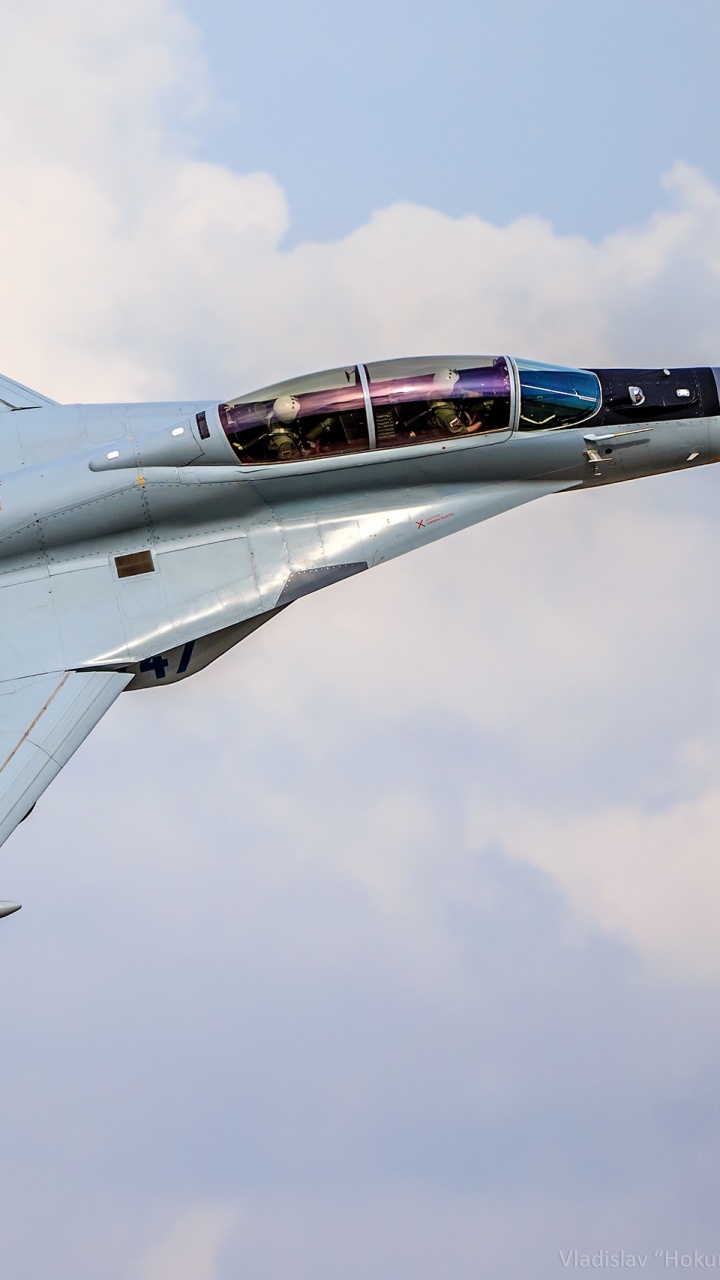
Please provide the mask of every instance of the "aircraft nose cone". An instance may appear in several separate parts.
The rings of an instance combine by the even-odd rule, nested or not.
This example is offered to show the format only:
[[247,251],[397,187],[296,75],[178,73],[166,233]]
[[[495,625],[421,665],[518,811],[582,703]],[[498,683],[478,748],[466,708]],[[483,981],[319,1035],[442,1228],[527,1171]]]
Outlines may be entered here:
[[20,903],[5,901],[0,901],[0,918],[7,916],[21,909],[21,905]]

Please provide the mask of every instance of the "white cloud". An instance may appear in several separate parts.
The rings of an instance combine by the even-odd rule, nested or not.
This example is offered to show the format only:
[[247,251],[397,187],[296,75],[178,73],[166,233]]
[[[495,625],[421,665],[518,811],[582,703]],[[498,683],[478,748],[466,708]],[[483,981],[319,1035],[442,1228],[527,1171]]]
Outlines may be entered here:
[[[594,1203],[577,1204],[558,1197],[525,1195],[509,1201],[501,1195],[459,1194],[445,1196],[423,1186],[406,1189],[388,1184],[379,1194],[346,1196],[336,1192],[251,1195],[238,1200],[238,1224],[214,1270],[192,1271],[178,1254],[178,1266],[150,1273],[159,1280],[231,1280],[235,1276],[291,1277],[295,1280],[365,1280],[368,1275],[411,1275],[419,1280],[435,1280],[439,1273],[450,1273],[458,1280],[476,1280],[478,1273],[525,1280],[530,1266],[536,1280],[553,1280],[562,1269],[559,1250],[597,1253],[599,1249],[653,1254],[658,1241],[685,1239],[688,1223],[674,1211],[652,1209],[663,1214],[664,1232],[652,1233],[648,1203],[635,1198],[602,1198]],[[194,1213],[190,1210],[186,1229],[191,1232]],[[204,1205],[197,1216],[210,1212]],[[711,1241],[704,1246],[712,1254]],[[516,1228],[521,1216],[522,1232]]]
[[239,1208],[229,1205],[201,1204],[194,1205],[179,1216],[159,1243],[147,1250],[134,1269],[137,1280],[202,1280],[214,1280],[217,1275],[217,1262],[219,1251],[236,1226]]
[[[697,796],[648,809],[635,805],[590,803],[582,814],[526,814],[492,813],[483,802],[477,806],[473,826],[477,839],[499,838],[512,854],[552,875],[563,886],[573,911],[587,924],[617,932],[632,942],[659,971],[673,978],[715,981],[720,978],[720,792],[715,784]],[[712,754],[715,777],[720,760],[717,750]]]
[[193,159],[187,131],[203,96],[204,69],[196,33],[176,11],[157,0],[96,7],[82,0],[61,6],[38,2],[29,6],[4,6],[0,18],[6,73],[0,86],[0,312],[4,369],[67,399],[238,391],[273,376],[350,358],[437,349],[510,350],[570,362],[714,360],[719,352],[720,196],[701,174],[681,163],[667,179],[669,204],[646,224],[594,244],[580,236],[559,236],[549,224],[529,215],[498,228],[471,214],[456,220],[430,209],[402,203],[377,213],[370,222],[335,243],[281,247],[289,216],[282,191],[268,174],[242,175]]
[[[296,1188],[314,1177],[380,1184],[397,1150],[408,1163],[399,1181],[447,1176],[494,1179],[503,1158],[511,1185],[586,1172],[587,1149],[567,1136],[587,1120],[592,1142],[609,1141],[608,1182],[619,1187],[629,1160],[664,1149],[649,1119],[638,1140],[622,1109],[628,1078],[633,1124],[656,1057],[673,1064],[678,1095],[715,1096],[696,1076],[713,1075],[711,1032],[691,1001],[682,1045],[664,1029],[682,1010],[663,1004],[644,1049],[624,1038],[648,1012],[625,979],[638,954],[649,971],[718,981],[720,958],[713,931],[720,901],[714,834],[720,821],[717,568],[720,540],[713,481],[707,473],[544,501],[300,603],[187,688],[121,701],[3,852],[4,884],[26,898],[26,911],[7,925],[2,1007],[20,1047],[3,1075],[5,1162],[30,1148],[25,1213],[35,1222],[34,1169],[60,1187],[59,1151],[82,1190],[117,1159],[117,1178],[151,1200],[178,1175],[177,1219],[134,1257],[139,1279],[214,1280],[235,1252],[281,1277],[304,1246],[309,1274],[320,1276],[322,1236],[346,1212],[327,1197],[304,1207]],[[680,164],[669,177],[661,211],[597,245],[527,215],[504,227],[399,203],[337,242],[282,248],[290,214],[281,188],[269,174],[238,174],[195,158],[189,136],[205,90],[197,32],[160,0],[0,6],[0,369],[63,400],[240,392],[269,378],[349,359],[436,349],[509,350],[567,362],[711,362],[720,356],[720,195],[698,172]],[[357,1253],[357,1274],[436,1273],[457,1236],[457,1275],[478,1272],[477,1221],[493,1226],[487,1197],[428,1201],[413,1193],[348,1213],[328,1266],[334,1276]],[[237,1193],[259,1166],[270,1184],[286,1179],[289,1208]],[[511,1190],[494,1249],[498,1274],[522,1213]],[[85,1256],[67,1275],[122,1274],[108,1251],[107,1264]],[[611,1120],[586,1105],[609,1081]],[[17,1257],[28,1247],[21,1212],[13,1226]],[[536,1218],[537,1251],[547,1238],[544,1205]],[[575,1200],[557,1216],[560,1223],[582,1216]],[[17,1197],[15,1169],[0,1172]]]
[[[272,376],[348,358],[434,349],[516,350],[565,361],[712,360],[720,350],[720,195],[700,174],[679,164],[666,181],[670,204],[647,222],[594,244],[526,215],[504,228],[403,203],[385,210],[339,242],[282,248],[289,217],[283,192],[268,174],[242,174],[192,158],[187,138],[190,116],[203,100],[203,66],[197,35],[179,13],[156,0],[98,7],[76,0],[68,6],[39,3],[0,10],[7,74],[0,87],[0,333],[4,371],[59,396],[89,399],[238,391]],[[568,820],[583,827],[605,813],[604,783],[623,722],[643,719],[667,737],[665,754],[636,732],[656,771],[646,799],[661,802],[672,775],[697,790],[713,772],[715,731],[684,713],[708,680],[716,698],[710,643],[718,625],[712,567],[720,550],[717,525],[703,512],[679,514],[635,489],[630,493],[564,498],[507,517],[302,606],[242,651],[258,698],[301,713],[323,690],[398,718],[423,708],[454,715],[514,746],[516,760],[582,758],[598,779],[588,813]],[[621,869],[597,858],[591,834],[597,903],[622,900],[628,933],[645,947],[665,932],[659,905],[654,931],[629,919],[640,905],[626,886],[642,874],[629,854]],[[569,883],[568,876],[527,837],[515,846]],[[700,937],[688,912],[674,934],[696,955]],[[528,822],[544,822],[542,801],[522,800]],[[499,837],[512,821],[504,809],[490,825]],[[358,856],[358,874],[387,876]],[[617,916],[598,905],[597,918],[612,926]],[[711,871],[701,882],[715,902]],[[310,678],[298,686],[297,660]],[[633,818],[654,830],[657,818]],[[282,660],[290,643],[297,663]]]

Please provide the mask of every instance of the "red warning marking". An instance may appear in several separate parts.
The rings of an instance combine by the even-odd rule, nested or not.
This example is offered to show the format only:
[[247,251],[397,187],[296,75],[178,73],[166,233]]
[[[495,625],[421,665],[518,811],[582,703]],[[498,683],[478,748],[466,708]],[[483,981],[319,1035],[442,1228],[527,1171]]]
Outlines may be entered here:
[[414,521],[418,529],[429,527],[439,522],[452,518],[455,513],[451,512],[449,513],[435,514],[423,519]]

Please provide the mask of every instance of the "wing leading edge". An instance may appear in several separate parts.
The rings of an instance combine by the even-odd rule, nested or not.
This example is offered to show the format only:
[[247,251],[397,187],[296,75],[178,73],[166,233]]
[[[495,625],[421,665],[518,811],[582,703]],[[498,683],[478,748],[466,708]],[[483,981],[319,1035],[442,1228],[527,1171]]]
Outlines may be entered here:
[[130,673],[91,671],[66,671],[0,682],[0,845],[4,842],[30,809],[133,677]]

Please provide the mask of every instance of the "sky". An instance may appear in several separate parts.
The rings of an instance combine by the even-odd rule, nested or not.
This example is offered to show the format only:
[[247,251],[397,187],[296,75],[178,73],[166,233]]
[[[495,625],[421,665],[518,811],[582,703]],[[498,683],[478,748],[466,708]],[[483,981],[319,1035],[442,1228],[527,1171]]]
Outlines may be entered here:
[[[0,854],[0,895],[25,905],[0,926],[0,1215],[4,1280],[527,1280],[579,1270],[568,1255],[640,1254],[648,1274],[677,1269],[697,1251],[720,1262],[720,940],[720,522],[717,473],[710,469],[539,501],[299,602],[191,682],[121,698]],[[230,397],[277,378],[350,361],[442,351],[505,352],[575,365],[720,363],[720,179],[716,60],[720,11],[703,0],[445,4],[203,3],[0,0],[0,371],[62,401]]]

